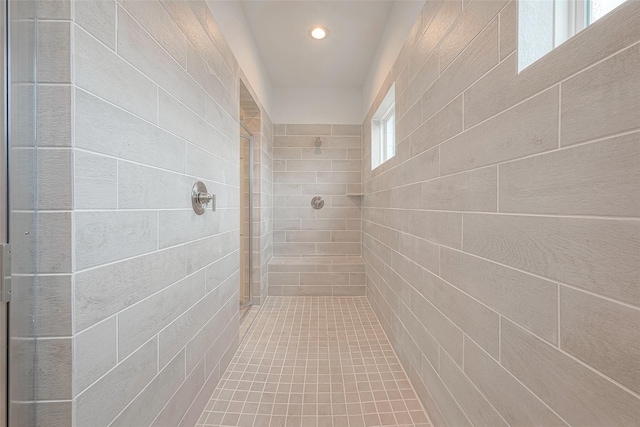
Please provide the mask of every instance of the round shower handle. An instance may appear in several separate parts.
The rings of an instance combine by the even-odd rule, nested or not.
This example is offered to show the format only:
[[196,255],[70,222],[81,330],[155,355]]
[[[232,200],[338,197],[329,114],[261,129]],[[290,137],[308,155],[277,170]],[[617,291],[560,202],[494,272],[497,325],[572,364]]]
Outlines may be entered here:
[[311,201],[311,205],[314,209],[318,210],[322,208],[324,205],[324,201],[321,196],[314,196]]

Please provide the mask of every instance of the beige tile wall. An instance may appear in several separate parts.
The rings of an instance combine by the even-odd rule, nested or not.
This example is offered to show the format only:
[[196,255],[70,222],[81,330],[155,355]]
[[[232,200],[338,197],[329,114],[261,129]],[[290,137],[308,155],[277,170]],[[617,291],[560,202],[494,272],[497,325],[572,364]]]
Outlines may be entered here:
[[[94,426],[121,425],[193,425],[237,348],[239,284],[239,119],[238,64],[203,1],[178,2],[172,1],[86,0],[53,2],[38,0],[43,19],[39,26],[38,68],[43,86],[37,110],[42,133],[39,182],[39,264],[43,288],[38,296],[44,303],[40,319],[54,318],[38,344],[39,370],[37,400],[49,401],[38,410],[42,420],[61,419],[61,425]],[[190,188],[199,179],[217,196],[217,211],[198,216],[191,209]],[[265,113],[261,150],[271,152],[271,124]],[[270,184],[270,157],[265,157],[259,175]],[[271,199],[266,195],[261,222],[270,223]],[[265,238],[264,251],[270,253],[270,240]]]
[[[640,335],[640,113],[640,2],[630,1],[522,72],[517,74],[517,1],[448,0],[426,3],[363,126],[363,256],[366,262],[367,294],[435,425],[636,425],[640,419]],[[396,156],[372,172],[370,158],[370,118],[393,81],[396,85],[398,147]],[[282,227],[297,230],[297,221],[282,222]],[[298,180],[311,179],[301,171]]]
[[[319,125],[282,124],[274,126],[273,167],[273,256],[320,256],[361,255],[360,231],[361,227],[361,172],[361,141],[359,125]],[[314,196],[321,196],[325,203],[322,209],[314,210],[309,203]],[[320,147],[315,146],[315,138],[320,136],[322,143]]]

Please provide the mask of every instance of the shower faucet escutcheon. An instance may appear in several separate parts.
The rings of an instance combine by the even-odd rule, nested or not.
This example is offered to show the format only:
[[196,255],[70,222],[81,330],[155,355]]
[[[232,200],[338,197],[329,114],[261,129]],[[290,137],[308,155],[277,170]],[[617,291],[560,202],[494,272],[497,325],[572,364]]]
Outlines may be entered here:
[[206,207],[211,203],[212,207],[212,211],[216,212],[216,198],[215,194],[208,193],[206,186],[201,181],[197,181],[194,185],[192,189],[192,206],[194,211],[197,215],[201,215],[205,213]]

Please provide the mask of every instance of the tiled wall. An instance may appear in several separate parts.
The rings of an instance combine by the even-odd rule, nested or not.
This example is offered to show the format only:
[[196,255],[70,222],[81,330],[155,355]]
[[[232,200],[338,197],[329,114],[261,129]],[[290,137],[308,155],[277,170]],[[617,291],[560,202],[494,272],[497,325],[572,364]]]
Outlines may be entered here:
[[[50,322],[48,334],[60,338],[44,341],[39,350],[39,364],[52,372],[41,379],[41,400],[52,401],[42,419],[55,413],[63,425],[100,426],[113,425],[193,425],[237,347],[239,284],[239,124],[238,65],[203,1],[98,1],[48,2],[39,1],[56,19],[43,24],[38,62],[50,59],[57,67],[48,67],[51,86],[43,89],[39,114],[52,137],[46,144],[52,147],[49,158],[43,154],[42,190],[41,217],[48,222],[40,234],[42,254],[49,254],[41,268],[56,275],[48,286],[51,305],[43,310],[69,322]],[[217,196],[217,211],[198,216],[191,210],[191,186],[199,179]]]
[[398,148],[395,157],[372,172],[370,161],[370,113],[363,125],[363,253],[366,263],[368,296],[435,425],[636,425],[640,419],[640,287],[640,43],[640,2],[630,1],[519,74],[517,70],[517,5],[515,1],[451,1],[427,2],[404,46],[391,73],[370,111],[374,111],[392,83],[396,83]]
[[[361,254],[361,197],[356,194],[361,193],[361,148],[360,125],[303,125],[281,124],[274,126],[273,171],[274,221],[273,240],[273,256],[328,256]],[[311,207],[311,199],[315,196],[321,196],[325,203],[322,209],[316,210]],[[315,140],[319,136],[323,144],[316,148]]]
[[254,181],[256,185],[254,199],[259,208],[259,217],[254,219],[255,234],[259,232],[259,240],[253,245],[259,251],[259,255],[255,255],[253,287],[253,303],[258,305],[263,303],[267,296],[268,290],[268,264],[273,255],[273,212],[274,208],[273,201],[273,126],[268,115],[262,113],[261,128],[259,139],[259,146],[254,148],[254,162],[260,162],[254,169]]

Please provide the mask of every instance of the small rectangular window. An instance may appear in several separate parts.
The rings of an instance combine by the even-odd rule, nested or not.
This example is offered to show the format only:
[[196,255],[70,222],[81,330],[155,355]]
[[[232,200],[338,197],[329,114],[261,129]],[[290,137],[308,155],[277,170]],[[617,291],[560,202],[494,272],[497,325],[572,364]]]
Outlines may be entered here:
[[387,94],[374,115],[371,123],[372,135],[372,145],[371,149],[372,161],[372,169],[374,169],[395,155],[395,130],[396,126],[395,119],[395,85],[393,85]]
[[519,0],[518,35],[518,69],[521,71],[588,26],[628,0]]

